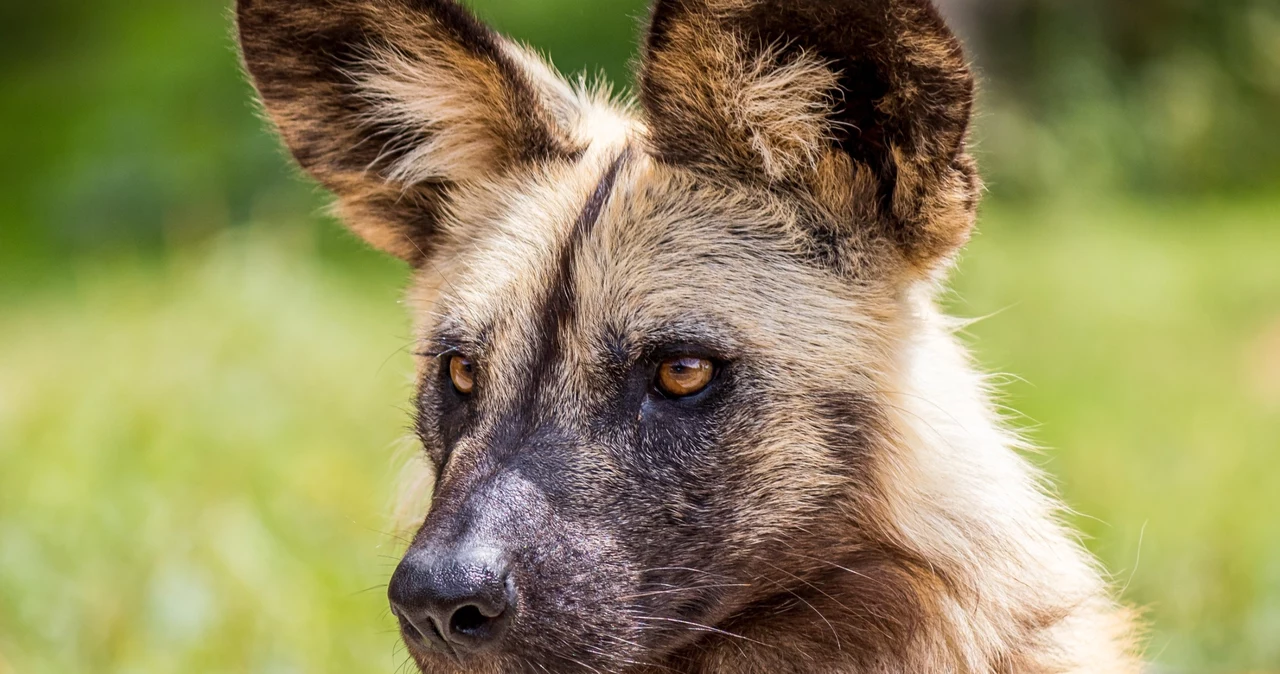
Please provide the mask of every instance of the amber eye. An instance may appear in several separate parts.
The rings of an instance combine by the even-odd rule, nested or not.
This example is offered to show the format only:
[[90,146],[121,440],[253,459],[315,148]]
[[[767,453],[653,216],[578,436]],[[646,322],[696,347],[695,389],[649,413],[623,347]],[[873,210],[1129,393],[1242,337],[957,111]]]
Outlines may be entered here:
[[453,356],[450,361],[449,372],[451,380],[455,388],[460,394],[467,395],[471,394],[475,388],[474,371],[474,366],[472,361],[462,356]]
[[714,365],[710,360],[694,357],[680,357],[666,360],[658,367],[657,386],[666,395],[678,398],[692,396],[704,390],[710,383],[714,374]]

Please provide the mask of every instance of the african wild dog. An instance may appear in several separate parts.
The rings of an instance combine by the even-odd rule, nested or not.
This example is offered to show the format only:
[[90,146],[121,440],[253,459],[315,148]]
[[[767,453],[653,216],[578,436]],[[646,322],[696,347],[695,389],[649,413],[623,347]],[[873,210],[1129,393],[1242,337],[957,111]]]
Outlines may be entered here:
[[432,470],[433,504],[390,585],[390,600],[411,653],[424,672],[1134,673],[1129,617],[1111,601],[1094,563],[1055,519],[1057,508],[1001,423],[933,296],[973,223],[980,187],[966,144],[974,82],[959,45],[927,0],[657,0],[646,39],[635,110],[591,88],[570,86],[538,57],[487,29],[453,0],[239,0],[238,18],[244,58],[269,114],[300,164],[333,193],[348,224],[372,245],[411,262],[417,272],[411,296],[420,342],[417,428]]

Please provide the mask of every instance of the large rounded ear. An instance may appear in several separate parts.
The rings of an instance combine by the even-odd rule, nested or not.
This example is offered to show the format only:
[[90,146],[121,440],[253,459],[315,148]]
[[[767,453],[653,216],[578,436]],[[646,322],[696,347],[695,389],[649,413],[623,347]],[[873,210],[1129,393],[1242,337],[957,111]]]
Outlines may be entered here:
[[965,148],[975,84],[959,43],[929,0],[656,0],[641,76],[641,90],[653,153],[665,162],[773,186],[798,188],[814,199],[840,226],[889,239],[912,265],[929,269],[968,240],[979,188],[976,172]]
[[237,0],[237,19],[243,59],[268,113],[300,165],[337,196],[339,209],[346,222],[372,245],[410,261],[419,263],[430,249],[451,185],[574,155],[580,149],[571,134],[578,103],[573,91],[544,62],[491,31],[453,0]]

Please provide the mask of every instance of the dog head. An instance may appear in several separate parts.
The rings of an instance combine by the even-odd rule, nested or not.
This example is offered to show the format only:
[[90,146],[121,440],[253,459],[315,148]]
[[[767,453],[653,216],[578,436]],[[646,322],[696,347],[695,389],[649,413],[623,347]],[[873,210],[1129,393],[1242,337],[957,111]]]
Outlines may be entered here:
[[896,548],[879,493],[894,430],[886,415],[888,387],[914,289],[931,286],[969,235],[979,189],[965,146],[974,84],[958,43],[927,0],[657,0],[644,49],[637,110],[569,84],[529,51],[489,30],[453,0],[239,0],[238,17],[244,60],[269,114],[300,165],[335,195],[344,221],[369,243],[413,264],[420,384],[412,409],[435,478],[431,508],[389,587],[393,608],[414,658],[425,672],[616,671],[675,661],[709,639],[754,639],[733,627],[745,615],[803,613],[796,589],[815,586],[837,557],[866,577],[855,619],[869,648],[884,648],[910,628],[909,556]]

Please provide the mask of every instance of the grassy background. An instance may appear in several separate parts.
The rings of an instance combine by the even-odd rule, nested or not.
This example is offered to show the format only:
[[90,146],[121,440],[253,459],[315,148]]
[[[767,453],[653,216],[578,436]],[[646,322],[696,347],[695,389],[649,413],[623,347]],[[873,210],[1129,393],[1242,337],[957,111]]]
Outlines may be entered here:
[[[411,384],[407,321],[397,301],[406,270],[363,249],[317,213],[320,197],[293,177],[252,111],[230,47],[224,0],[50,0],[0,5],[0,324],[0,674],[60,672],[390,672],[403,664],[382,590],[400,545],[385,529],[397,458],[414,450],[404,439]],[[985,80],[978,153],[993,186],[980,233],[961,262],[950,303],[960,316],[987,316],[968,330],[981,363],[1007,375],[1005,402],[1044,451],[1033,458],[1054,475],[1080,526],[1130,601],[1150,613],[1152,657],[1170,672],[1280,672],[1280,245],[1280,135],[1272,127],[1280,106],[1280,8],[1271,0],[1228,0],[1196,7],[1182,0],[952,2],[981,9],[965,14]],[[475,0],[482,14],[550,51],[568,70],[600,67],[623,80],[642,0]]]

